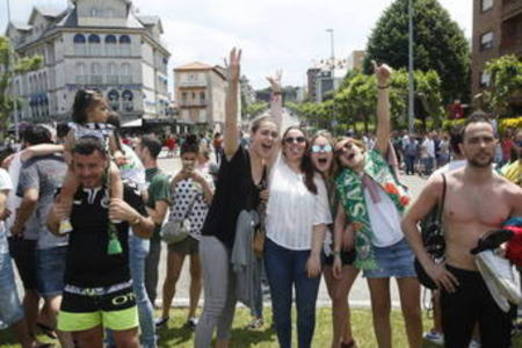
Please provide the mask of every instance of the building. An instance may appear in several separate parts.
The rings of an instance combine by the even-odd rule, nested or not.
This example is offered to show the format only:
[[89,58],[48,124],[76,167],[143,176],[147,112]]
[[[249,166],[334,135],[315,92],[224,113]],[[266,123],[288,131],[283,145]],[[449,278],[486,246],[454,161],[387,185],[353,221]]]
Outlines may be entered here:
[[189,123],[202,125],[214,130],[222,128],[225,118],[225,109],[226,89],[227,83],[225,71],[222,67],[216,66],[212,66],[198,62],[193,62],[174,69],[174,76],[175,98],[179,108],[180,120]]
[[134,11],[130,0],[71,0],[68,8],[62,11],[50,10],[40,7],[34,7],[27,23],[23,24],[9,23],[6,34],[11,40],[19,56],[42,55],[44,63],[41,69],[16,77],[14,81],[14,92],[24,98],[24,105],[19,114],[19,119],[35,122],[45,122],[70,119],[70,112],[76,91],[81,88],[96,89],[106,96],[111,106],[122,115],[123,122],[140,118],[155,119],[166,116],[169,104],[167,88],[167,66],[170,54],[161,40],[163,29],[159,17],[139,15]]
[[256,93],[254,89],[250,84],[250,82],[247,77],[244,75],[240,78],[240,82],[241,94],[244,99],[246,103],[246,105],[249,105],[255,103],[256,99]]
[[472,94],[475,95],[490,84],[490,76],[484,72],[485,66],[489,60],[508,54],[515,54],[522,58],[522,0],[474,0],[473,5],[473,24],[472,59]]
[[322,69],[318,68],[314,67],[315,68],[309,68],[307,71],[307,81],[308,99],[312,101],[316,101],[316,81],[318,76]]
[[358,70],[362,71],[363,67],[363,64],[365,56],[365,51],[361,50],[354,50],[349,56],[347,60],[347,63],[346,68],[349,70]]

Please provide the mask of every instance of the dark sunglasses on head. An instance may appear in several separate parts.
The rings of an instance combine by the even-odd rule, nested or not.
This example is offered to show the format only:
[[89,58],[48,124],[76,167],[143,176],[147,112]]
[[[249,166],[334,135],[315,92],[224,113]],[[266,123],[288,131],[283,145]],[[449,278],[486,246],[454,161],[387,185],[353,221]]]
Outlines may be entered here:
[[332,152],[332,146],[328,144],[326,145],[313,145],[311,148],[311,153],[320,153],[324,152],[327,153]]
[[285,137],[284,142],[288,144],[297,143],[304,143],[306,140],[307,139],[303,136],[299,136],[297,137]]

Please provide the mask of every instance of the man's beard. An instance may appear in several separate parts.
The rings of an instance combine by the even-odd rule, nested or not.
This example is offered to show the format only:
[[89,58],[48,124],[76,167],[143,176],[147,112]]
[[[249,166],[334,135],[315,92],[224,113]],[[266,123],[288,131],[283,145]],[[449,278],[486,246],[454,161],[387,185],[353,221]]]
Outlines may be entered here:
[[486,162],[480,162],[472,158],[470,159],[468,159],[468,163],[472,166],[478,168],[484,168],[492,166],[490,165],[494,162],[494,158],[492,155],[489,160]]

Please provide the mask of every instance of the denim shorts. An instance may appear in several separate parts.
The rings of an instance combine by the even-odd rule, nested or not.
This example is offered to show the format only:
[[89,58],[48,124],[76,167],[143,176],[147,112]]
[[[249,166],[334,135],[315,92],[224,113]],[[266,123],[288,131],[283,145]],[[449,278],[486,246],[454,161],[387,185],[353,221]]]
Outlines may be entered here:
[[36,250],[37,270],[36,274],[37,278],[37,289],[40,295],[46,298],[61,295],[64,287],[64,277],[66,261],[67,246],[62,246],[46,249],[40,249]]
[[23,310],[18,296],[11,259],[9,253],[0,253],[0,329],[4,329],[21,320],[24,316]]
[[402,239],[402,240],[390,246],[381,248],[373,246],[373,248],[377,265],[377,268],[373,270],[363,270],[363,276],[367,278],[387,278],[394,277],[398,278],[411,277],[416,277],[416,273],[414,267],[414,255],[410,247],[405,238]]

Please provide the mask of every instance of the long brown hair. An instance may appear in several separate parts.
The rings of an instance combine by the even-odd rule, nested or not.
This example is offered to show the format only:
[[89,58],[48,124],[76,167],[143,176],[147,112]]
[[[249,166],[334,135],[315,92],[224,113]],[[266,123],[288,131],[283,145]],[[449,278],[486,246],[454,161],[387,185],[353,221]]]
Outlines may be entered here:
[[310,192],[314,194],[318,193],[317,187],[314,181],[315,170],[311,161],[309,151],[310,143],[308,138],[304,130],[303,130],[297,126],[289,126],[285,131],[281,139],[282,143],[282,146],[284,146],[284,141],[289,131],[293,130],[297,130],[301,132],[305,138],[305,143],[306,145],[304,154],[300,164],[300,170],[303,172],[304,176],[303,180],[305,185]]
[[334,179],[339,169],[339,166],[336,160],[335,155],[335,141],[331,133],[326,130],[318,130],[310,140],[310,145],[308,149],[308,153],[311,158],[311,149],[316,139],[322,137],[326,139],[332,148],[332,161],[330,169],[326,177],[322,172],[320,173],[324,180],[328,181],[329,180]]

